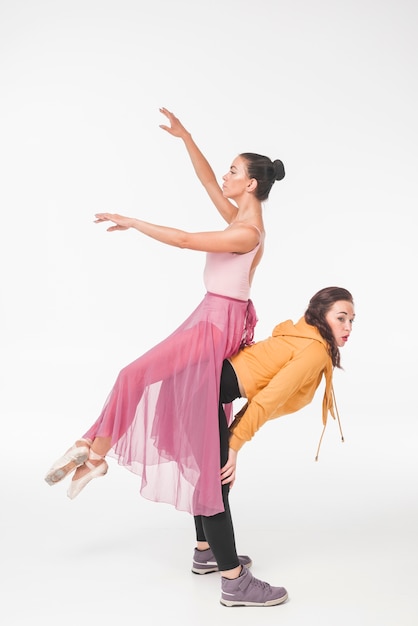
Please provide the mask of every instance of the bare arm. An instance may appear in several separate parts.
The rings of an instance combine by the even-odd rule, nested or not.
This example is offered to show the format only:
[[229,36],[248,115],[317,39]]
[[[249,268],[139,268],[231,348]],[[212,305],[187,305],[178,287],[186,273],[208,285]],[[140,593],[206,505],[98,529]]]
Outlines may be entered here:
[[174,136],[182,139],[188,152],[195,171],[199,179],[218,211],[227,223],[231,223],[235,218],[238,211],[237,207],[224,196],[222,190],[210,165],[194,141],[190,133],[186,130],[177,117],[165,108],[161,108],[160,112],[168,118],[170,126],[164,125],[160,125],[161,128]]
[[258,244],[260,237],[256,229],[246,225],[235,225],[222,231],[190,233],[179,229],[154,224],[134,218],[108,213],[97,213],[95,223],[110,221],[114,224],[108,228],[109,232],[134,228],[145,235],[168,245],[192,250],[208,252],[226,252],[245,253],[250,251]]

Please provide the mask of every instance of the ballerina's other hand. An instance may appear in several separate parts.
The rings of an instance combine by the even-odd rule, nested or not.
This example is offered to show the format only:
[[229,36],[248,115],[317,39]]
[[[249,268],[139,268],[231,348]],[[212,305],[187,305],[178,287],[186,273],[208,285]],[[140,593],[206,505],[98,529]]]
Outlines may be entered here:
[[117,214],[103,213],[94,214],[96,218],[93,223],[100,223],[110,221],[115,224],[106,229],[109,232],[115,231],[126,230],[132,227],[133,223],[133,219],[129,217],[122,216]]

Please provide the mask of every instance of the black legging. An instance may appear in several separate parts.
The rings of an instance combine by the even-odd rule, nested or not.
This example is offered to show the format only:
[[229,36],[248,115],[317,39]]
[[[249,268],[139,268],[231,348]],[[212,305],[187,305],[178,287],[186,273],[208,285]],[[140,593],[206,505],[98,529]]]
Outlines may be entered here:
[[[229,484],[222,485],[222,492],[224,511],[212,516],[194,516],[197,541],[207,541],[211,547],[220,571],[232,569],[240,565],[237,555],[234,532],[229,503]],[[220,389],[220,401],[218,414],[219,422],[221,467],[225,465],[228,459],[229,447],[229,430],[223,404],[227,404],[240,397],[238,382],[233,368],[229,361],[225,359],[222,370]]]

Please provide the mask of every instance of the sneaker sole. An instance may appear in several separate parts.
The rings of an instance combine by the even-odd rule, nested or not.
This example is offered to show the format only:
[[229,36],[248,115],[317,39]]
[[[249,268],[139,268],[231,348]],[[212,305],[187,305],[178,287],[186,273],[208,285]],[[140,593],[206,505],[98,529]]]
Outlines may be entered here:
[[288,593],[280,598],[273,600],[268,601],[264,603],[260,603],[240,601],[229,601],[221,598],[220,603],[225,606],[230,607],[263,607],[274,606],[280,604],[284,602],[288,599]]
[[197,568],[193,568],[191,569],[192,573],[199,575],[204,575],[216,572],[220,571],[219,570],[216,566],[215,568],[201,569]]
[[[200,575],[203,575],[211,573],[219,572],[219,569],[216,565],[216,567],[205,569],[193,568],[191,569],[192,573]],[[252,565],[252,561],[248,562],[250,563],[244,564],[245,567],[250,568]]]

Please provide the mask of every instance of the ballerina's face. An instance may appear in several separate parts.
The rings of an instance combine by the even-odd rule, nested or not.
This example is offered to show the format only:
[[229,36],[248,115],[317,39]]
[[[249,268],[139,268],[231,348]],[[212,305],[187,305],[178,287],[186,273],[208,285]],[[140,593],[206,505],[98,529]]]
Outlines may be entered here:
[[348,301],[336,301],[324,316],[329,325],[338,346],[339,347],[343,347],[347,342],[352,330],[352,327],[355,316],[354,308],[352,303]]
[[230,198],[236,197],[242,194],[246,191],[252,188],[255,179],[250,179],[248,175],[246,160],[238,155],[233,161],[227,174],[222,177],[223,183],[222,189],[225,197]]

